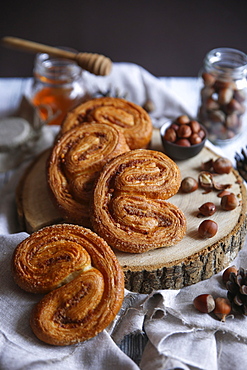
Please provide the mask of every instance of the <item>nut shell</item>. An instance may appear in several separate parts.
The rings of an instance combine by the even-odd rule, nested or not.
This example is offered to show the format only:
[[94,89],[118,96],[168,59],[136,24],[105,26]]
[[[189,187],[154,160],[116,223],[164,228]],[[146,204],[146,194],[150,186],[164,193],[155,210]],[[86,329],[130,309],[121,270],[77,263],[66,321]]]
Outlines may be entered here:
[[215,301],[212,295],[210,294],[201,294],[194,299],[193,303],[195,308],[199,311],[204,313],[208,313],[212,312],[215,308]]

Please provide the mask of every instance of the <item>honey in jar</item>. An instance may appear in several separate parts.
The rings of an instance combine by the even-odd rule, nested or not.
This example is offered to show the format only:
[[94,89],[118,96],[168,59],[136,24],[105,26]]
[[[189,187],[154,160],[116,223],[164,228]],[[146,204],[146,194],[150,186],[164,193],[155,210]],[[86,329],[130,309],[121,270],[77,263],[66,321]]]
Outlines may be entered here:
[[86,99],[86,91],[83,82],[82,69],[74,62],[70,60],[54,57],[52,57],[45,53],[36,54],[34,69],[34,80],[28,95],[33,105],[37,106],[42,120],[47,122],[50,125],[60,125],[68,112],[84,100]]

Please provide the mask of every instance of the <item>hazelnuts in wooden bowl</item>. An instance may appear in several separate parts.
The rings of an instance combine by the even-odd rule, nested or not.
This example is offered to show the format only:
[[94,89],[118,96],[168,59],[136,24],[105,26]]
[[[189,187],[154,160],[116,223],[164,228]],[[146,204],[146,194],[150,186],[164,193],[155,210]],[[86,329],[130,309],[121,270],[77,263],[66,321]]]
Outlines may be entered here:
[[171,158],[175,160],[184,160],[193,157],[199,153],[203,148],[205,144],[207,137],[207,133],[205,129],[198,121],[190,119],[187,115],[181,115],[174,120],[166,123],[160,128],[160,133],[165,153]]

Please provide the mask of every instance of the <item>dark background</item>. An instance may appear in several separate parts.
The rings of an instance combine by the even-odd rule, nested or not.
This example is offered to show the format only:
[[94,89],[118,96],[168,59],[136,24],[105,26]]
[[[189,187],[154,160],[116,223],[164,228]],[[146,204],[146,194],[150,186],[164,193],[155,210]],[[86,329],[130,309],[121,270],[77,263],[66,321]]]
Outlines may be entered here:
[[[159,0],[125,0],[121,1],[107,0],[103,1],[95,0],[65,0],[19,1],[3,0],[0,7],[0,37],[7,36],[14,36],[54,46],[66,46],[82,51],[99,53],[110,57],[113,62],[132,62],[140,65],[156,76],[197,76],[205,54],[210,50],[217,47],[233,47],[247,53],[247,0],[241,0],[209,0],[205,1],[197,0]],[[24,77],[32,75],[34,55],[10,49],[0,46],[0,77]]]

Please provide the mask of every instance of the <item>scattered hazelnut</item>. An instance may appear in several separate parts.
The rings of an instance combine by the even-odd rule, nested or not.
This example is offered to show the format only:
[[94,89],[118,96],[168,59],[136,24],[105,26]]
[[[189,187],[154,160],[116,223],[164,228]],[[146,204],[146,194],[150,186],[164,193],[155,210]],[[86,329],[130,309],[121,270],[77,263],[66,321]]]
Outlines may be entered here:
[[211,202],[207,202],[205,203],[199,207],[199,210],[202,215],[206,216],[210,216],[214,214],[216,210],[216,207],[214,203]]
[[236,266],[234,265],[232,266],[231,266],[224,270],[222,277],[224,283],[226,283],[229,279],[230,274],[233,273],[236,275],[237,275],[238,270]]
[[230,160],[226,158],[222,157],[220,157],[214,161],[213,162],[213,169],[216,173],[221,174],[229,174],[231,172],[232,168],[232,164]]
[[238,206],[239,202],[235,194],[233,193],[232,193],[224,195],[221,199],[221,206],[224,210],[229,211],[234,209]]
[[190,193],[198,189],[198,182],[192,177],[185,177],[182,181],[180,186],[181,190],[185,193]]
[[215,307],[213,311],[214,314],[223,322],[225,321],[227,316],[230,314],[232,309],[230,301],[226,298],[218,297],[215,300]]
[[218,225],[215,221],[211,220],[206,220],[202,221],[198,228],[199,235],[204,238],[210,238],[217,234],[218,229]]
[[199,311],[204,313],[208,313],[212,312],[215,308],[215,301],[212,295],[208,294],[202,294],[198,296],[193,300],[194,307]]
[[212,174],[210,172],[206,171],[203,171],[199,173],[198,177],[198,181],[201,187],[205,189],[212,189],[214,187],[214,183]]

